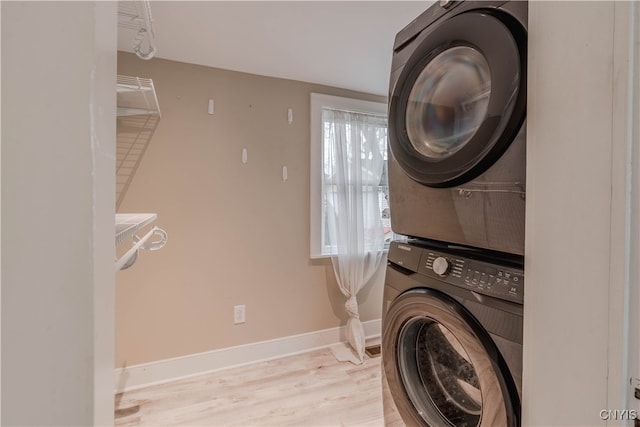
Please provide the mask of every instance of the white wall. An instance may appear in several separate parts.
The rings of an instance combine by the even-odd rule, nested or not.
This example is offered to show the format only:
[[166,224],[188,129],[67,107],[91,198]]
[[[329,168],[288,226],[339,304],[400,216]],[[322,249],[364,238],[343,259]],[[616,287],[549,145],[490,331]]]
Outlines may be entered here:
[[[2,283],[1,276],[2,266],[1,243],[0,246],[0,422],[1,424],[2,414],[1,406],[2,398],[1,389],[2,391],[1,382],[2,384],[1,367],[2,363],[1,358],[1,332],[2,326],[1,317],[2,319],[1,310],[1,291]],[[2,129],[2,124],[1,105],[0,108],[0,129]],[[0,190],[1,188],[1,153],[0,155]],[[1,31],[1,26],[2,18],[1,20],[2,12],[1,14],[2,9],[0,6],[0,33]],[[1,208],[1,196],[0,199],[0,225],[2,221]],[[1,142],[2,138],[0,136],[0,154],[1,152]],[[0,84],[0,99],[2,99],[1,92],[2,92]],[[1,241],[1,224],[0,226],[0,243]],[[0,77],[1,75],[1,69],[0,71]]]
[[[629,217],[628,194],[630,183],[628,173],[629,151],[632,142],[628,136],[627,96],[631,79],[628,74],[629,44],[629,3],[599,2],[531,2],[529,17],[529,72],[527,214],[525,271],[526,277],[523,395],[523,426],[582,426],[605,425],[599,411],[628,409],[628,372],[625,353],[628,340],[627,332],[628,308],[625,296],[633,284],[628,279],[628,225],[639,219]],[[619,425],[620,421],[610,421],[609,425]]]
[[107,1],[89,3],[96,6],[93,15],[95,20],[93,45],[93,66],[90,76],[91,91],[90,95],[91,143],[93,190],[92,194],[93,208],[93,321],[93,362],[94,366],[93,389],[93,425],[100,426],[109,425],[113,422],[114,412],[114,381],[113,377],[115,334],[115,275],[114,271],[115,201],[115,151],[116,137],[115,126],[116,94],[114,89],[117,71],[117,2]]
[[[629,249],[626,260],[629,270],[628,279],[630,284],[628,294],[623,296],[628,298],[629,329],[626,333],[629,339],[629,346],[627,353],[629,360],[629,376],[635,379],[631,386],[640,388],[640,309],[640,264],[637,260],[640,260],[640,4],[634,1],[630,8],[630,31],[632,35],[632,44],[630,48],[631,59],[629,68],[633,71],[629,79],[631,87],[629,91],[630,98],[628,116],[631,123],[628,130],[631,147],[630,163],[631,175],[628,179],[630,184],[628,203],[630,208],[627,230],[629,237]],[[634,397],[629,397],[629,406],[635,409],[640,415],[640,401]]]
[[[611,210],[612,217],[609,298],[609,383],[607,408],[635,409],[640,415],[640,402],[634,398],[630,378],[639,378],[638,342],[640,327],[638,320],[638,297],[640,289],[640,265],[637,260],[640,256],[640,235],[639,231],[640,207],[640,135],[638,127],[640,123],[640,6],[637,2],[617,2],[614,8],[613,93],[612,119],[613,123],[612,139],[614,143],[612,153],[612,187]],[[626,420],[613,420],[609,425],[632,425]]]
[[2,2],[2,311],[2,425],[108,425],[113,423],[114,219],[115,90],[117,27],[115,2]]

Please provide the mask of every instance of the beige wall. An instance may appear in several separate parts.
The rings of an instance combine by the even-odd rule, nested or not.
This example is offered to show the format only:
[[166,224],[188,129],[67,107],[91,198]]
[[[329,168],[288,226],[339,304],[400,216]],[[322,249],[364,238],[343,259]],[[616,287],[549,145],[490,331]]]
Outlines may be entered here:
[[[288,80],[270,78],[159,59],[143,61],[130,54],[118,53],[118,73],[152,78],[158,94],[162,117],[120,205],[119,212],[158,212],[157,224],[169,233],[169,241],[163,249],[153,252],[143,251],[133,267],[117,274],[116,349],[116,367],[127,366],[341,326],[347,322],[342,308],[344,299],[337,288],[329,261],[309,259],[309,110],[311,92],[383,101],[380,97]],[[379,274],[360,294],[361,320],[380,319],[383,274]],[[247,323],[233,325],[233,305],[246,304]],[[215,99],[215,115],[207,114],[208,98]],[[287,124],[287,108],[293,108],[294,123]],[[241,164],[242,148],[248,149],[248,164]],[[288,181],[282,181],[282,166],[288,167]]]

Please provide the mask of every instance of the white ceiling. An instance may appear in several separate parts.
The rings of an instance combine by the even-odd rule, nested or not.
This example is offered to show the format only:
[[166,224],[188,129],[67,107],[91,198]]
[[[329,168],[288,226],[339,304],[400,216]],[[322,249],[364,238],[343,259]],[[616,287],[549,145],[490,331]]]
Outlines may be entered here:
[[[433,3],[432,1],[197,1],[193,2],[173,1],[152,1],[151,5],[157,48],[156,57],[219,68],[327,85],[381,95],[387,95],[393,43],[397,33]],[[119,34],[119,49],[131,52],[132,31],[120,29]]]

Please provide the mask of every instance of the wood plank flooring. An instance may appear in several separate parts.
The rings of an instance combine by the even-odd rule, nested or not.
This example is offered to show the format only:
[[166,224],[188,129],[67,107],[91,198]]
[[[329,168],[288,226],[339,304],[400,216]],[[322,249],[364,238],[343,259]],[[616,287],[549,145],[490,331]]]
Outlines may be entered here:
[[383,426],[380,357],[366,357],[364,363],[360,365],[336,361],[329,348],[303,354],[226,370],[124,393],[116,396],[115,426],[336,426]]

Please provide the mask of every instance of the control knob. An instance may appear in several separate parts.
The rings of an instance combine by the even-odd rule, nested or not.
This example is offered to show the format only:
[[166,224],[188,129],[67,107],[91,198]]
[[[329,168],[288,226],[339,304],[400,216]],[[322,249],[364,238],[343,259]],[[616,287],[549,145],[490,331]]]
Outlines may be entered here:
[[443,257],[437,257],[433,262],[433,271],[437,274],[441,276],[445,276],[448,273],[450,265],[447,259]]

